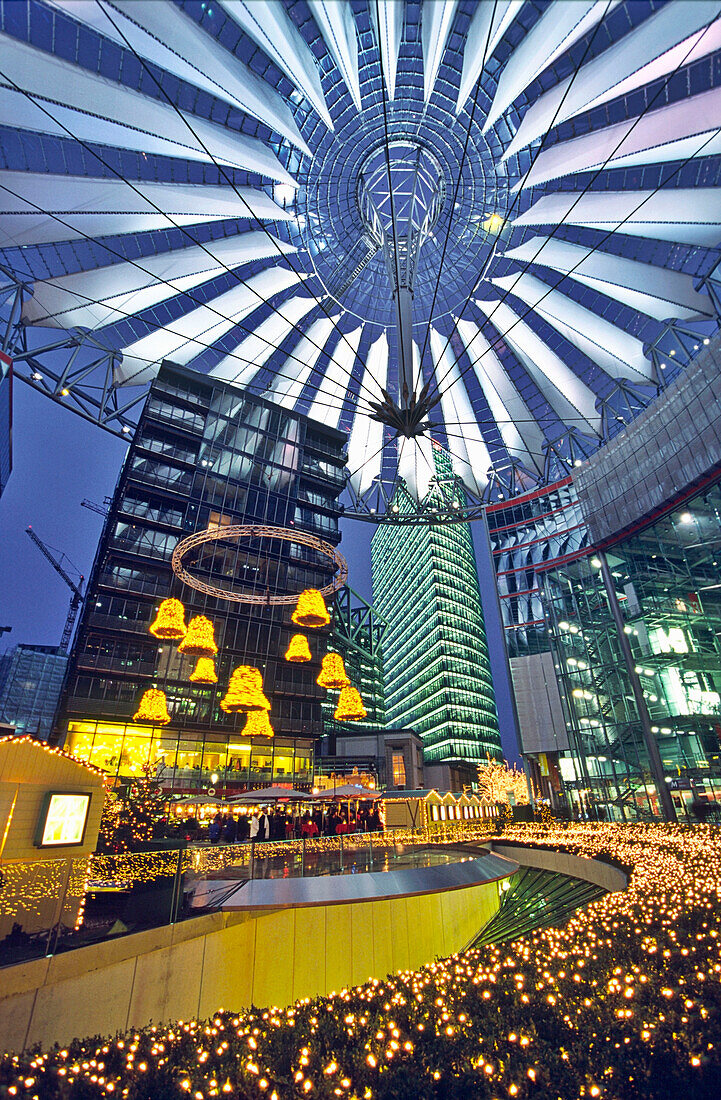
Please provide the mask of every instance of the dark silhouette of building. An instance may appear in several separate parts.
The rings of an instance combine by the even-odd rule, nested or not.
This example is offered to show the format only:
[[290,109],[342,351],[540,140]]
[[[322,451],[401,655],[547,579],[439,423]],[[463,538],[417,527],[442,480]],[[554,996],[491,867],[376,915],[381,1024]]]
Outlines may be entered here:
[[[153,384],[117,486],[96,557],[61,708],[58,736],[70,751],[123,779],[148,773],[175,790],[229,790],[266,782],[311,783],[314,739],[322,733],[321,701],[325,693],[315,683],[325,642],[324,631],[309,631],[313,662],[303,665],[288,664],[283,656],[293,631],[290,606],[248,605],[206,595],[181,582],[171,569],[171,555],[178,541],[193,532],[239,524],[290,527],[333,544],[339,542],[337,497],[343,485],[343,434],[213,378],[165,363]],[[183,563],[195,576],[217,587],[263,596],[288,595],[327,584],[335,569],[329,557],[298,543],[258,538],[227,542],[211,541],[197,548]],[[190,682],[196,660],[179,655],[176,642],[159,641],[147,631],[162,599],[177,596],[186,607],[186,622],[194,614],[207,615],[215,625],[218,683],[212,687]],[[242,663],[261,668],[275,737],[256,741],[242,734],[245,715],[227,715],[218,707],[233,669]],[[164,728],[132,723],[140,696],[150,686],[165,690],[172,721]]]

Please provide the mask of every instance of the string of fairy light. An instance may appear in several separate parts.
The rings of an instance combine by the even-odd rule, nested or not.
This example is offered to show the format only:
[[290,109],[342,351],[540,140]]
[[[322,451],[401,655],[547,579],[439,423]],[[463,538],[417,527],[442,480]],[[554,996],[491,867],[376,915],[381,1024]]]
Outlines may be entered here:
[[631,870],[628,889],[604,895],[564,926],[539,930],[515,941],[467,950],[414,971],[402,971],[314,1000],[237,1012],[220,1010],[207,1021],[185,1020],[170,1026],[150,1026],[110,1040],[78,1040],[60,1050],[6,1056],[0,1063],[0,1095],[41,1099],[59,1096],[145,1098],[267,1097],[271,1100],[306,1097],[382,1100],[392,1097],[447,1098],[604,1098],[608,1100],[662,1100],[682,1094],[692,1100],[717,1096],[721,1069],[721,836],[709,826],[517,825],[507,831],[515,839],[621,863]]
[[[302,855],[309,857],[344,851],[350,857],[368,849],[370,843],[375,851],[402,846],[424,844],[431,841],[435,844],[455,844],[466,841],[484,841],[496,828],[495,820],[490,818],[484,821],[460,819],[446,822],[429,822],[424,829],[398,828],[385,831],[338,836],[259,842],[254,843],[253,859],[271,859],[294,860]],[[91,883],[121,886],[145,884],[175,874],[180,860],[181,873],[205,874],[249,865],[251,857],[250,847],[246,842],[216,846],[146,852],[125,851],[118,854],[94,854],[90,859],[88,872]]]

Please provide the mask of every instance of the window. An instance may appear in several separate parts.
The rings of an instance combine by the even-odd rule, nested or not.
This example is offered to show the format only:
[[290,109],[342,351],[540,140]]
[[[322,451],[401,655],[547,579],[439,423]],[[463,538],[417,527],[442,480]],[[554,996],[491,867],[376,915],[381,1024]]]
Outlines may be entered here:
[[233,522],[232,517],[226,514],[215,511],[211,511],[209,516],[208,527],[223,527],[232,525]]
[[406,775],[404,757],[402,752],[393,752],[392,757],[392,765],[393,785],[397,787],[404,787],[406,783]]

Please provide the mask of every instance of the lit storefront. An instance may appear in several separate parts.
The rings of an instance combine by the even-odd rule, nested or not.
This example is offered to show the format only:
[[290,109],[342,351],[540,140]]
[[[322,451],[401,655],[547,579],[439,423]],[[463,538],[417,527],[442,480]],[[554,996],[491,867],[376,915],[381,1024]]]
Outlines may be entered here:
[[313,745],[310,739],[290,739],[281,737],[259,744],[227,734],[190,737],[168,728],[161,731],[156,727],[84,720],[70,721],[66,748],[76,758],[99,767],[117,781],[146,776],[157,780],[163,787],[178,793],[195,794],[212,790],[216,793],[236,793],[245,788],[273,783],[307,787],[313,783]]

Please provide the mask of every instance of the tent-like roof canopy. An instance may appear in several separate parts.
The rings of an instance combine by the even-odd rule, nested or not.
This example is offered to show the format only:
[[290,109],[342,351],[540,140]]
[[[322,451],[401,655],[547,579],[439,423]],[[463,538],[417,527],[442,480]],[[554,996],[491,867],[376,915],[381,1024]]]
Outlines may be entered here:
[[[589,455],[647,404],[717,329],[716,271],[721,219],[721,69],[721,0],[250,0],[31,0],[0,5],[0,272],[9,350],[19,378],[109,430],[130,435],[148,385],[165,358],[237,384],[349,432],[349,510],[374,518],[382,514],[402,480],[410,512],[458,511],[552,480]],[[444,446],[465,494],[444,494],[432,440]],[[398,431],[396,411],[417,410],[415,428]]]

